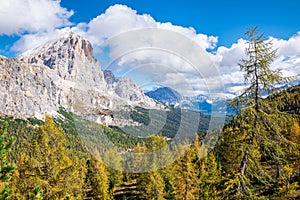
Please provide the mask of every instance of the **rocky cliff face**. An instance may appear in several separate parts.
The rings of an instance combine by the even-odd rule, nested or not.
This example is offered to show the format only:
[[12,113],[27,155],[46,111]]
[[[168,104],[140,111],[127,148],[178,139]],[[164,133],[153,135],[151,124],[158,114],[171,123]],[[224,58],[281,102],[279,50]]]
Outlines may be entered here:
[[53,41],[50,41],[43,45],[32,50],[30,50],[18,56],[18,59],[23,62],[29,63],[40,66],[46,65],[51,69],[64,80],[68,80],[73,82],[77,82],[86,86],[99,87],[103,88],[103,84],[105,85],[103,73],[100,69],[99,65],[97,61],[93,55],[93,50],[91,45],[88,41],[77,35],[72,33],[69,33],[58,39]]
[[44,66],[34,66],[30,64],[26,63],[22,63],[15,59],[8,59],[2,57],[0,60],[0,86],[1,90],[0,97],[1,104],[0,105],[0,111],[2,114],[13,115],[17,117],[25,117],[23,116],[31,117],[36,116],[40,113],[46,112],[51,113],[56,110],[59,104],[64,104],[63,100],[61,99],[62,95],[62,90],[57,87],[57,86],[49,76],[49,70]]
[[142,90],[128,78],[115,78],[111,71],[103,73],[97,61],[93,55],[93,50],[91,44],[86,40],[80,36],[70,33],[58,39],[26,52],[14,59],[8,59],[4,57],[0,56],[0,101],[1,99],[0,111],[2,114],[11,115],[24,118],[31,117],[39,117],[46,113],[54,115],[59,108],[63,107],[78,114],[82,115],[89,119],[111,125],[126,125],[127,122],[121,119],[114,119],[112,112],[126,109],[136,106],[140,106],[145,108],[160,109],[161,105],[156,103],[154,100],[144,95]]

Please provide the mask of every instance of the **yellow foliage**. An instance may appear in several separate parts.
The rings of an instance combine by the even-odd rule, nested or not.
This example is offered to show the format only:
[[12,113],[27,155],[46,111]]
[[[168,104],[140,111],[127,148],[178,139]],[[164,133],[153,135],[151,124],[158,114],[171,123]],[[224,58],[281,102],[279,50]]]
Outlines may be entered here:
[[4,182],[0,182],[0,191],[1,191],[6,187],[4,186],[8,183]]
[[298,187],[298,182],[294,182],[294,183],[286,185],[282,186],[284,187],[279,188],[279,194],[282,196],[290,195],[296,193],[297,189],[299,186]]
[[291,177],[291,176],[293,173],[293,168],[291,166],[287,165],[286,164],[283,168],[283,171],[286,176]]
[[299,123],[295,122],[292,127],[290,132],[289,139],[289,140],[298,144],[299,144],[300,140],[300,128]]

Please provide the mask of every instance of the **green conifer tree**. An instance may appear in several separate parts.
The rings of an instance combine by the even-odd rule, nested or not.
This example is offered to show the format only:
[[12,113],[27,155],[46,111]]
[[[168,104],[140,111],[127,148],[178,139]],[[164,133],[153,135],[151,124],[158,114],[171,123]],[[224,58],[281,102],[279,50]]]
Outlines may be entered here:
[[189,143],[187,143],[182,146],[181,145],[177,148],[182,149],[178,151],[183,151],[184,148],[188,148],[186,150],[180,158],[175,161],[174,166],[174,176],[172,181],[174,185],[176,195],[176,199],[188,200],[191,199],[199,199],[199,178],[198,180],[200,170],[199,169],[197,163],[197,153],[194,149],[190,147]]
[[274,192],[274,186],[271,185],[275,182],[276,177],[280,176],[281,166],[285,156],[286,152],[291,146],[286,134],[293,119],[289,114],[280,111],[280,102],[276,105],[270,105],[269,101],[263,97],[265,93],[272,96],[268,97],[269,99],[274,97],[278,92],[276,87],[289,79],[282,77],[281,71],[276,70],[272,70],[270,66],[276,56],[276,50],[273,51],[272,42],[265,39],[263,34],[259,35],[256,28],[251,28],[245,33],[248,37],[248,46],[245,51],[248,58],[242,60],[239,65],[241,70],[245,72],[245,83],[246,87],[240,95],[236,99],[231,102],[231,105],[238,109],[238,113],[226,127],[221,140],[221,155],[228,180],[224,184],[225,188],[224,190],[228,196],[235,196],[235,198],[250,198],[261,193],[268,194]]
[[7,140],[6,137],[7,130],[8,124],[9,123],[5,122],[0,130],[0,182],[5,184],[4,187],[0,193],[0,200],[8,199],[12,192],[8,185],[8,182],[10,179],[15,167],[7,162],[6,158],[7,156],[7,154],[11,148],[13,143],[13,139],[12,137]]
[[167,144],[165,139],[158,135],[153,135],[148,137],[146,141],[143,145],[145,146],[137,150],[141,153],[146,153],[144,154],[148,156],[143,156],[141,165],[148,165],[143,167],[149,171],[137,176],[137,189],[142,199],[156,200],[160,200],[164,199],[164,191],[165,183],[159,168],[161,166],[161,162],[159,162],[158,156],[162,156],[158,153],[161,148],[166,147]]
[[87,199],[104,200],[108,200],[112,199],[112,196],[109,191],[109,178],[107,172],[103,163],[99,160],[100,158],[96,159],[94,157],[87,161],[87,172],[85,180],[85,184],[84,187],[87,192],[86,191],[85,198]]
[[121,160],[122,159],[118,153],[118,152],[112,149],[111,149],[107,151],[106,152],[104,156],[104,163],[106,163],[108,169],[107,169],[109,177],[109,187],[110,191],[113,191],[116,186],[122,183],[123,175],[121,169],[122,165]]

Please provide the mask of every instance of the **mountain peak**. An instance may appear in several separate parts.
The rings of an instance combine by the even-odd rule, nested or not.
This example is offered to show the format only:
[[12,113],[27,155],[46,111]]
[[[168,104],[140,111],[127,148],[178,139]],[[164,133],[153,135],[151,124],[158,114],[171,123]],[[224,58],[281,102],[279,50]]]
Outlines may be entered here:
[[[99,81],[99,76],[102,81],[103,75],[99,65],[93,54],[93,50],[92,46],[90,42],[79,35],[72,32],[69,32],[54,40],[48,42],[24,53],[18,56],[18,58],[20,61],[40,66],[44,65],[55,71],[58,75],[64,79],[74,81],[79,81],[85,83],[82,81],[92,80]],[[92,83],[86,83],[89,85]],[[91,84],[95,85],[94,83]]]
[[86,57],[90,59],[94,59],[93,53],[93,49],[91,43],[87,40],[83,38],[83,37],[79,35],[74,33],[75,32],[69,32],[64,36],[66,37],[61,38],[63,42],[63,46],[65,44],[71,45],[70,46],[73,50],[78,52],[82,54]]
[[[93,50],[92,46],[90,42],[79,35],[72,32],[67,32],[66,34],[62,35],[58,38],[47,42],[31,50],[25,52],[18,56],[18,59],[33,64],[42,65],[40,64],[46,65],[51,68],[53,68],[53,63],[49,61],[49,62],[45,61],[46,56],[59,54],[59,58],[67,58],[72,59],[76,56],[83,58],[87,58],[91,60],[95,60],[93,54]],[[38,62],[41,59],[44,60],[43,64]],[[34,57],[39,57],[35,59]]]
[[144,93],[151,98],[152,98],[164,103],[175,104],[179,102],[182,98],[180,94],[176,91],[168,87],[162,87],[150,92]]

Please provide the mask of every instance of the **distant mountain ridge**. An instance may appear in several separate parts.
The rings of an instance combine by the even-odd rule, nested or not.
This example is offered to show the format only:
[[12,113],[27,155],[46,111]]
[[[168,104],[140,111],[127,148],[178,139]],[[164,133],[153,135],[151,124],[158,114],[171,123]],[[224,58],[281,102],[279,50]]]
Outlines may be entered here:
[[[213,99],[208,96],[200,94],[195,96],[183,96],[181,95],[176,91],[168,87],[163,87],[144,93],[148,96],[156,100],[165,104],[185,109],[197,111],[201,112],[205,114],[210,114],[213,112],[231,112],[228,110],[226,110],[226,101],[228,100],[223,98]],[[216,108],[219,110],[214,110],[214,108]]]
[[61,107],[81,115],[88,119],[107,125],[125,125],[127,122],[120,119],[114,119],[111,113],[115,111],[124,110],[138,106],[149,109],[161,109],[162,105],[145,95],[141,89],[132,81],[128,78],[116,78],[110,71],[103,72],[100,67],[98,62],[93,55],[93,48],[89,41],[78,35],[73,33],[67,33],[61,37],[46,43],[38,47],[28,51],[20,55],[15,59],[9,59],[2,56],[0,58],[0,97],[2,104],[0,107],[0,113],[6,115],[10,115],[22,118],[34,117],[41,118],[44,114],[57,115],[57,111]]
[[176,91],[168,87],[162,87],[155,90],[146,92],[145,94],[151,98],[152,98],[160,102],[165,103],[172,105],[174,105],[178,103],[182,100],[182,96]]

